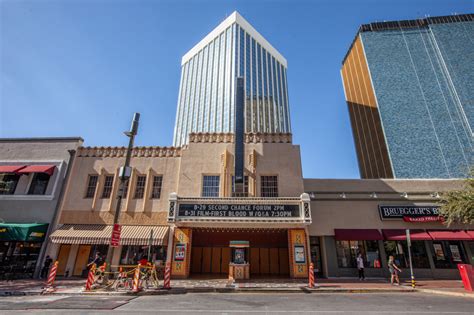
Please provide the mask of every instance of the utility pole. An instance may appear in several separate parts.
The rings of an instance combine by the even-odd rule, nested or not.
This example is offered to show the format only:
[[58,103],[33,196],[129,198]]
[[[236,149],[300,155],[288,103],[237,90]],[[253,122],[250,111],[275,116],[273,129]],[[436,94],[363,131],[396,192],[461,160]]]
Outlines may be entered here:
[[[139,122],[140,114],[135,112],[131,126],[130,131],[125,131],[124,134],[129,138],[129,142],[127,150],[126,155],[124,166],[121,167],[119,171],[119,187],[118,191],[116,207],[114,215],[114,219],[113,223],[114,227],[117,225],[119,220],[125,184],[129,179],[131,175],[131,169],[130,165],[131,155],[133,148],[134,143],[134,139],[137,133]],[[115,227],[112,232],[111,239],[109,245],[105,262],[107,270],[110,271],[110,267],[113,255],[114,250],[114,246],[112,246],[112,240],[114,232]],[[120,232],[120,227],[118,227],[118,228]],[[130,196],[127,197],[130,198]]]

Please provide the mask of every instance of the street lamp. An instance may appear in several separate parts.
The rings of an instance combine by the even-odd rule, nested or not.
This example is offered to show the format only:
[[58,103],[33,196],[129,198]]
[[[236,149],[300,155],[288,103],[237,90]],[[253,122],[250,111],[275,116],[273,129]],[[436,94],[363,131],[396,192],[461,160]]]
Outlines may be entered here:
[[[118,223],[120,215],[121,205],[123,197],[125,184],[127,183],[131,175],[131,169],[130,165],[131,155],[133,148],[134,143],[134,139],[137,133],[138,129],[140,114],[135,112],[132,122],[130,130],[123,133],[129,138],[129,142],[127,150],[126,155],[124,166],[121,167],[119,171],[119,187],[117,197],[116,209],[115,209],[113,225],[112,233],[109,245],[105,262],[106,262],[106,268],[109,272],[113,255],[114,247],[118,246],[120,235],[120,226]],[[118,239],[117,236],[115,233],[118,233]]]

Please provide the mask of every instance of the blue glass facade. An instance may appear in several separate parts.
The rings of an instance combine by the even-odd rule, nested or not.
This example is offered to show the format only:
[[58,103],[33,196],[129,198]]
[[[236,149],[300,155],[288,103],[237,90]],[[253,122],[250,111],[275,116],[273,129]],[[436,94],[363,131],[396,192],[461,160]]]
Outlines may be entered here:
[[474,100],[474,21],[455,21],[447,23],[429,23],[412,27],[394,27],[382,30],[360,31],[360,36],[369,70],[394,177],[399,178],[456,178],[465,177],[470,166],[474,164],[473,144]]
[[182,73],[178,103],[173,145],[180,146],[187,143],[189,132],[233,132],[235,127],[235,77],[240,76],[244,77],[245,105],[245,132],[262,133],[291,133],[286,75],[286,60],[284,65],[258,39],[254,37],[238,23],[233,23],[205,45],[182,64]]

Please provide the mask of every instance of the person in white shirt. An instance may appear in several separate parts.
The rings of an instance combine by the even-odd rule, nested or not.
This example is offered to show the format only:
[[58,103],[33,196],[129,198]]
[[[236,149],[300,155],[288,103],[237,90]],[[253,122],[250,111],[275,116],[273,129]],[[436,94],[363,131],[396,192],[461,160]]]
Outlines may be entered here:
[[365,280],[364,269],[364,263],[361,252],[359,253],[356,260],[358,270],[359,278],[360,281]]

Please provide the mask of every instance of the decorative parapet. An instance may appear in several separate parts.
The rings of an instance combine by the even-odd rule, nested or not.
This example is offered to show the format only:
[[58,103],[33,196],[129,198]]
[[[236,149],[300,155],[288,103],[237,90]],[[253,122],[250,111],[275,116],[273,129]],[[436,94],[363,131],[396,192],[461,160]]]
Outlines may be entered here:
[[[181,157],[181,148],[177,147],[160,147],[154,146],[152,147],[134,147],[132,151],[132,157]],[[126,147],[79,147],[77,153],[79,157],[125,157],[127,149]]]
[[[244,143],[292,143],[292,133],[246,133],[244,137]],[[234,133],[189,133],[189,143],[234,143]]]
[[190,133],[189,136],[189,142],[192,143],[231,143],[234,141],[234,137],[233,133]]

